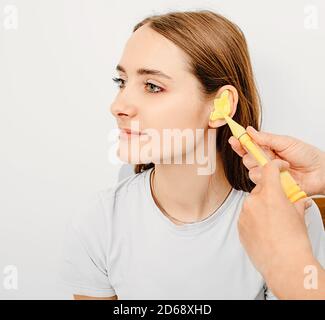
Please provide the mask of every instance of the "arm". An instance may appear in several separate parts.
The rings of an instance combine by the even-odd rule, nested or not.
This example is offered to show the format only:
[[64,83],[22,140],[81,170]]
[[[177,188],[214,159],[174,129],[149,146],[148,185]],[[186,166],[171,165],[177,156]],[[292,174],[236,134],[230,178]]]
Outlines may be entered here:
[[319,211],[314,201],[305,216],[305,220],[308,227],[308,235],[313,250],[307,251],[302,250],[298,253],[288,255],[288,257],[281,260],[275,267],[264,274],[264,277],[270,292],[274,294],[279,299],[293,299],[304,300],[308,299],[317,300],[325,300],[325,245],[324,230]]
[[324,229],[319,210],[313,201],[305,213],[304,202],[300,201],[294,204],[290,203],[283,192],[279,176],[279,169],[275,165],[276,159],[273,162],[266,164],[262,170],[262,177],[259,184],[254,188],[243,204],[242,211],[238,223],[240,239],[251,259],[264,278],[269,288],[278,299],[294,299],[325,298],[324,287],[324,276],[325,258],[325,242]]
[[111,225],[108,219],[109,212],[104,207],[103,202],[104,198],[100,194],[96,194],[85,207],[82,212],[72,216],[66,228],[65,237],[63,243],[63,253],[60,273],[61,282],[71,289],[71,293],[75,300],[99,300],[106,299],[110,300],[117,299],[117,295],[110,281],[109,266],[107,256],[109,249],[109,242],[111,231]]
[[294,256],[290,263],[285,263],[279,266],[279,268],[275,272],[265,275],[265,279],[269,286],[273,291],[275,296],[280,299],[287,299],[291,300],[293,299],[304,300],[308,299],[317,300],[325,300],[325,271],[317,260],[311,255]]

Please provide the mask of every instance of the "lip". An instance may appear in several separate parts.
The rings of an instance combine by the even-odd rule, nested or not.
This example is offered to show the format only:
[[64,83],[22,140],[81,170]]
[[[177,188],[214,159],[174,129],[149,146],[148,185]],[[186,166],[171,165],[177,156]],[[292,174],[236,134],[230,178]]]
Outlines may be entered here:
[[133,131],[127,128],[119,128],[120,130],[120,137],[124,137],[139,136],[145,135],[146,134],[137,131]]

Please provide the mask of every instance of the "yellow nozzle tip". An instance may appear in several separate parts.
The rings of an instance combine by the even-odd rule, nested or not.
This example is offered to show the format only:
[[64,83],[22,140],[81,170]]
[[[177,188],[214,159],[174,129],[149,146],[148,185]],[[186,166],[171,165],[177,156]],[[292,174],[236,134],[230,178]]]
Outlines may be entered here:
[[231,118],[229,116],[231,112],[230,103],[228,98],[229,94],[228,90],[224,90],[221,95],[220,98],[215,99],[214,102],[214,110],[211,114],[210,118],[212,121],[222,119],[226,120],[227,124],[228,124],[232,132],[232,133],[237,139],[245,133],[246,133],[246,131],[242,126],[237,123]]

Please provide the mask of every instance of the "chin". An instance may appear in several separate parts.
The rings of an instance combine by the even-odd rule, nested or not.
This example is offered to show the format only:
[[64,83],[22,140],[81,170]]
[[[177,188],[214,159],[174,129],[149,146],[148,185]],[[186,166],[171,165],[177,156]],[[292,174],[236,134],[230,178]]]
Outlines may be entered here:
[[138,148],[134,148],[134,150],[130,150],[132,149],[129,147],[120,146],[117,151],[117,155],[118,157],[121,161],[126,163],[135,165],[141,163],[146,163],[147,159],[147,157],[144,157],[140,158],[139,155],[139,150]]

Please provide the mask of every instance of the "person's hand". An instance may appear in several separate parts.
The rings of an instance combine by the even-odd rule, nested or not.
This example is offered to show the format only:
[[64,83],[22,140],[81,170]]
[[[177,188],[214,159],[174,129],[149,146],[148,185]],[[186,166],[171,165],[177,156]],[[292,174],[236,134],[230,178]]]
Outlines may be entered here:
[[[302,190],[306,192],[309,196],[317,194],[325,194],[325,153],[313,146],[295,138],[288,136],[278,135],[265,132],[259,132],[249,125],[246,130],[250,136],[263,150],[270,159],[281,159],[288,162],[290,166],[288,170],[292,176],[299,185]],[[243,162],[249,171],[249,178],[256,184],[261,175],[261,168],[253,157],[243,148],[238,140],[232,136],[229,140],[229,142],[236,153],[243,158]]]
[[256,268],[267,281],[270,279],[281,287],[281,281],[285,284],[287,280],[281,278],[293,271],[303,272],[303,262],[308,260],[313,261],[312,252],[312,248],[310,243],[304,218],[305,209],[311,205],[311,199],[307,198],[302,199],[293,204],[288,200],[282,188],[280,177],[280,170],[287,170],[287,164],[280,160],[272,160],[261,168],[261,176],[256,186],[244,201],[238,222],[238,230],[240,240]]

